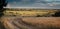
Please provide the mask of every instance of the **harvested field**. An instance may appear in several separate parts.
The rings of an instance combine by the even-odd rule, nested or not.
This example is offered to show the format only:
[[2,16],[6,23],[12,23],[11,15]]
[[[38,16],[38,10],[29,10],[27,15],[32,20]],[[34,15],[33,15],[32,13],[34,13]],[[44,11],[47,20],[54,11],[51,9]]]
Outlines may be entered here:
[[2,21],[1,21],[4,25],[6,29],[60,29],[60,17],[3,17]]

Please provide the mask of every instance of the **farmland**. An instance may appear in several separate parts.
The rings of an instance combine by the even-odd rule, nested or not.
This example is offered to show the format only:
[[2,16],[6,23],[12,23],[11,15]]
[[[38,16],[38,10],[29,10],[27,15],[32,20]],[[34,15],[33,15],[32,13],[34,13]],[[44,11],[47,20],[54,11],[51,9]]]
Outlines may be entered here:
[[10,10],[11,9],[7,10],[3,13],[6,15],[10,15],[19,16],[34,16],[34,17],[39,15],[40,16],[50,16],[55,14],[55,12],[59,11],[57,10],[46,10],[40,9],[42,10],[38,9],[40,10],[30,9],[26,10],[28,9],[23,10],[22,8],[22,10],[18,9],[14,10],[16,9]]
[[[1,21],[5,28],[8,29],[60,29],[60,17],[50,17],[51,15],[55,14],[55,12],[59,11],[57,10],[37,10],[33,9],[35,10],[30,9],[32,10],[27,9],[29,10],[24,9],[26,10],[21,9],[23,10],[18,9],[14,10],[16,9],[6,9],[8,10],[4,11],[4,15],[5,16],[1,17]],[[35,17],[38,15],[39,17]],[[49,17],[45,17],[45,16],[49,16]],[[43,16],[44,17],[41,17],[39,16]],[[24,17],[23,18],[23,16],[24,16]],[[26,18],[26,16],[27,16],[27,17]]]
[[3,17],[2,21],[0,21],[5,23],[3,23],[5,27],[5,28],[10,29],[60,29],[60,17]]

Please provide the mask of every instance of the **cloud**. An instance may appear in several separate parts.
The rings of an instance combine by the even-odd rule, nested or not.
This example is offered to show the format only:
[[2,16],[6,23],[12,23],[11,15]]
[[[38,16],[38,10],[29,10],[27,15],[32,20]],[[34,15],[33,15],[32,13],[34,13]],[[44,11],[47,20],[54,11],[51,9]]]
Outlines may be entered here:
[[[55,3],[54,0],[12,0],[14,1],[10,0],[11,1],[13,2],[9,2],[7,6],[8,7],[34,7],[45,8],[60,8],[60,0],[55,0]],[[52,1],[53,1],[53,2],[52,3]]]
[[11,6],[11,4],[9,4],[5,7],[10,8]]

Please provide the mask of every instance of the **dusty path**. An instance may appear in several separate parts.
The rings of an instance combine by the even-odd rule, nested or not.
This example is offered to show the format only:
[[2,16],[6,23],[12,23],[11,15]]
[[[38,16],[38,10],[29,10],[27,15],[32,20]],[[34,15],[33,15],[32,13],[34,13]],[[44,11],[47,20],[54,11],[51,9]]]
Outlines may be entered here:
[[60,29],[60,17],[4,17],[2,21],[3,25],[4,23],[5,28],[10,29]]

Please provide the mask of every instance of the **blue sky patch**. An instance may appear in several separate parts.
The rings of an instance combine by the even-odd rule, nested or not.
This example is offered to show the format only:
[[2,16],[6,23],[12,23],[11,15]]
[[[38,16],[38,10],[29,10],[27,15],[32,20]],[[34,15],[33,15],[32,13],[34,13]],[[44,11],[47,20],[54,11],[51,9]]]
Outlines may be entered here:
[[59,9],[60,7],[60,0],[7,0],[8,2],[8,3],[7,7],[11,8],[12,7],[37,7],[42,8],[40,7],[45,8],[43,7],[48,8],[55,8]]

